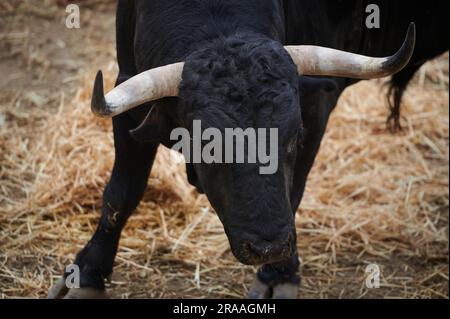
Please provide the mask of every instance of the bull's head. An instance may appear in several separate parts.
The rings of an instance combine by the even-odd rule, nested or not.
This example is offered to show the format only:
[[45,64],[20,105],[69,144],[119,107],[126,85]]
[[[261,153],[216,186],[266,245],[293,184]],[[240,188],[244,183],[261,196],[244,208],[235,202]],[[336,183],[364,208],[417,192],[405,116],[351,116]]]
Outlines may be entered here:
[[193,164],[196,178],[222,221],[234,254],[242,262],[248,264],[259,264],[273,262],[289,257],[293,250],[292,245],[295,241],[294,214],[296,207],[292,207],[291,195],[295,164],[303,134],[298,75],[334,76],[363,79],[378,78],[394,74],[406,66],[413,53],[415,41],[415,29],[412,23],[402,48],[394,55],[386,58],[374,58],[316,46],[294,46],[284,47],[277,42],[260,36],[242,35],[215,41],[192,53],[185,62],[164,66],[141,73],[121,84],[104,96],[101,71],[97,74],[92,101],[92,109],[95,114],[105,117],[115,116],[147,102],[170,96],[179,96],[179,114],[182,126],[192,131],[193,120],[201,120],[204,129],[214,127],[222,131],[226,128],[278,128],[277,147],[278,168],[274,174],[263,175],[259,169],[262,163],[248,164],[213,164],[201,163]]

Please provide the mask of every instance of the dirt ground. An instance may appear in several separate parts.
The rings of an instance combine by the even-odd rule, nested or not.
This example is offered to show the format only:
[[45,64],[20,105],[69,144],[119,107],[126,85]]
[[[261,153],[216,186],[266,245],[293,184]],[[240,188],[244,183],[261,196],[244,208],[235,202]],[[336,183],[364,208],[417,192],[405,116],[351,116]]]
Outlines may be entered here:
[[[382,81],[363,82],[348,90],[342,98],[332,119],[320,154],[309,180],[306,194],[297,218],[299,250],[303,260],[301,298],[448,298],[448,243],[449,227],[448,184],[449,143],[448,132],[448,54],[420,70],[405,98],[405,131],[392,136],[383,125],[388,110],[384,100]],[[89,113],[89,94],[95,73],[99,68],[109,75],[107,82],[111,86],[116,73],[115,54],[114,6],[106,1],[81,1],[81,29],[66,29],[64,6],[55,6],[52,1],[21,1],[5,0],[0,5],[0,298],[43,298],[66,264],[70,263],[93,233],[100,209],[101,193],[109,175],[113,159],[111,128],[109,122],[96,119]],[[182,164],[175,155],[162,150],[150,179],[150,187],[142,203],[124,231],[109,292],[115,298],[243,298],[246,294],[257,269],[240,265],[232,255],[220,223],[203,196],[199,196],[186,183]],[[365,267],[373,262],[381,267],[381,289],[367,289]]]

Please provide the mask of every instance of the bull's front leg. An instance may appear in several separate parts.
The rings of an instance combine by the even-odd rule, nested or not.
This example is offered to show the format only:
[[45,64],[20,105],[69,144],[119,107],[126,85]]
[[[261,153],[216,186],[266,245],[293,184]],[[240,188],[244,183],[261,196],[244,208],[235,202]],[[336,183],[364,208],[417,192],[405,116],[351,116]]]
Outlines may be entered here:
[[95,233],[90,241],[78,254],[74,263],[80,270],[80,288],[68,289],[65,282],[66,273],[49,292],[48,297],[52,299],[56,298],[79,299],[90,299],[107,298],[104,281],[111,275],[121,233],[129,217],[139,203],[145,191],[149,174],[156,154],[157,145],[137,143],[129,134],[129,130],[135,128],[136,124],[126,113],[113,119],[114,134],[116,154],[115,162],[111,178],[103,194],[103,204],[101,217]]

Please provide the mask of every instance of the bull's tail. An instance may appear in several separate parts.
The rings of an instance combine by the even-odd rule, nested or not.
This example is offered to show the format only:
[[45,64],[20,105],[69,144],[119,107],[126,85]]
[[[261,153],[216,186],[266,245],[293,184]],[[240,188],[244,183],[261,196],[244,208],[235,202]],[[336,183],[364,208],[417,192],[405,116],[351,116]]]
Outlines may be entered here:
[[410,65],[404,69],[400,72],[392,76],[391,80],[388,84],[389,88],[388,87],[387,99],[390,111],[390,113],[387,119],[387,125],[388,129],[392,132],[396,132],[402,129],[401,122],[401,104],[404,93],[409,83],[420,66]]

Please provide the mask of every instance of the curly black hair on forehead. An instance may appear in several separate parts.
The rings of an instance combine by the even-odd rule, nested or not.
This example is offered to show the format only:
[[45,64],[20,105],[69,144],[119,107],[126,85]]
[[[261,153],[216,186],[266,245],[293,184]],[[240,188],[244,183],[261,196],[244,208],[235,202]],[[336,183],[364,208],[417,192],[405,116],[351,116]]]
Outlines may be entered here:
[[220,127],[256,127],[260,128],[277,127],[283,130],[289,130],[291,125],[298,129],[302,127],[298,93],[298,76],[296,67],[291,58],[280,43],[263,36],[255,34],[238,34],[231,37],[221,38],[206,44],[187,58],[183,73],[183,79],[180,86],[180,117],[188,123],[195,119],[200,119],[207,126]]

